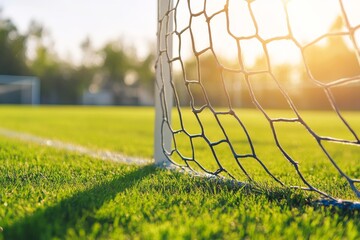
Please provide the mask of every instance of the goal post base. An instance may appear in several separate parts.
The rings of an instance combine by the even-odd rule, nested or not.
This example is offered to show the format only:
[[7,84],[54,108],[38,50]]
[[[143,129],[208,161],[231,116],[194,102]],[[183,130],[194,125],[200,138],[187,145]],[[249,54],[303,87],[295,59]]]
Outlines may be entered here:
[[344,210],[360,210],[360,202],[353,201],[349,200],[343,200],[339,199],[335,200],[327,199],[321,199],[314,202],[315,207],[316,206],[333,207],[338,208]]
[[[169,161],[163,161],[165,162],[155,163],[155,166],[164,169],[171,171],[178,172],[176,173],[186,174],[192,177],[203,179],[205,179],[229,186],[236,188],[242,188],[247,187],[252,189],[252,192],[256,192],[256,188],[259,192],[263,191],[257,188],[253,184],[232,179],[226,178],[219,176],[202,172],[193,171],[187,167],[181,166],[174,164]],[[310,201],[309,204],[314,207],[330,207],[336,208],[347,211],[347,210],[352,211],[360,211],[360,202],[349,200],[336,199],[336,200],[328,198],[324,198],[314,201]]]

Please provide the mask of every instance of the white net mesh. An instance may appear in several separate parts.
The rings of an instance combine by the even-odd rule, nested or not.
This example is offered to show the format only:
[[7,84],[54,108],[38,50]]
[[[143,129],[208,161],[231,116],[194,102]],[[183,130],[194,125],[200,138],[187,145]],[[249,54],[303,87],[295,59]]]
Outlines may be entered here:
[[[292,186],[312,191],[330,198],[360,198],[359,189],[356,185],[360,182],[359,134],[360,128],[360,24],[360,3],[356,1],[313,1],[295,0],[291,1],[231,0],[217,1],[205,0],[199,1],[180,0],[167,2],[165,14],[159,10],[158,57],[156,65],[159,75],[157,82],[162,112],[161,135],[170,134],[172,138],[171,149],[163,148],[163,152],[172,163],[197,171],[270,186]],[[173,103],[169,103],[168,96],[173,96]],[[163,136],[159,141],[167,141]]]

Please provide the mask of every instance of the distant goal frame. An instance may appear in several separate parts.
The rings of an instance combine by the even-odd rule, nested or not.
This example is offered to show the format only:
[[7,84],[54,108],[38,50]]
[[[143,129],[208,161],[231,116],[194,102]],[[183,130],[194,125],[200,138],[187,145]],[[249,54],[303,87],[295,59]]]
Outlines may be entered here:
[[[8,75],[0,75],[0,94],[5,93],[9,93],[17,91],[20,91],[20,100],[15,104],[36,105],[40,105],[40,81],[37,77],[33,76]],[[4,104],[9,104],[8,102]]]

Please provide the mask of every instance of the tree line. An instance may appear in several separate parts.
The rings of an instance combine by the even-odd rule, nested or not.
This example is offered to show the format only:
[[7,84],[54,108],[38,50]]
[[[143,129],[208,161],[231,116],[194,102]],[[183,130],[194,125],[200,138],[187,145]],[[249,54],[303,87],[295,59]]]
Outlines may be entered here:
[[[197,59],[184,59],[184,72],[175,72],[174,77],[178,92],[178,97],[182,105],[189,106],[191,100],[195,106],[202,106],[209,99],[212,106],[227,106],[229,100],[234,107],[243,107],[250,108],[255,107],[254,99],[265,108],[289,108],[288,102],[278,87],[279,83],[298,108],[309,109],[332,109],[328,94],[332,95],[334,102],[343,109],[360,109],[360,83],[355,81],[348,85],[343,85],[325,89],[320,87],[319,83],[329,83],[344,78],[352,78],[360,75],[360,68],[355,49],[351,48],[342,35],[325,38],[322,43],[312,45],[303,50],[304,61],[299,64],[287,63],[271,66],[271,72],[251,75],[246,79],[244,74],[224,70],[219,66],[218,61],[212,54],[204,54]],[[107,89],[114,93],[114,104],[125,104],[130,92],[135,89],[142,88],[142,92],[134,91],[137,96],[145,93],[153,96],[155,50],[143,58],[139,59],[134,48],[126,45],[121,41],[111,41],[96,50],[92,45],[91,38],[85,38],[81,44],[82,61],[76,64],[60,59],[51,43],[51,36],[41,24],[36,22],[31,22],[25,33],[20,33],[17,27],[11,20],[1,17],[0,11],[0,75],[35,75],[41,80],[41,104],[80,104],[85,91],[95,92],[102,89]],[[260,56],[254,64],[254,68],[270,68],[265,56]],[[331,27],[330,32],[342,32],[342,20],[338,17]],[[187,84],[185,80],[192,80]],[[130,104],[139,104],[134,101]]]
[[[115,91],[115,104],[122,104],[121,94],[116,94],[116,89],[122,90],[132,84],[132,88],[141,86],[149,94],[153,93],[154,72],[153,68],[155,55],[149,52],[144,58],[138,58],[136,52],[133,48],[126,45],[121,41],[110,41],[98,49],[93,48],[91,38],[85,38],[81,44],[82,60],[80,63],[74,63],[61,59],[56,52],[53,46],[51,36],[44,26],[38,22],[32,21],[29,25],[25,33],[20,32],[17,27],[11,19],[2,17],[0,10],[0,75],[32,75],[40,78],[40,100],[42,104],[77,104],[81,103],[83,93],[89,89],[95,90],[102,89],[110,89]],[[130,82],[126,82],[126,76],[130,73],[135,73],[135,79]]]

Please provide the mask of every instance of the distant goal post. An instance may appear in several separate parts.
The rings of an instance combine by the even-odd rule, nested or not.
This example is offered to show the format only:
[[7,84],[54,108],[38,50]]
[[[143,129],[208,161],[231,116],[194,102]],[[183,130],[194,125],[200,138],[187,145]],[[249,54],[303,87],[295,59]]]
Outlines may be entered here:
[[[158,21],[155,101],[156,109],[155,132],[155,162],[160,165],[174,164],[198,172],[248,182],[258,183],[264,178],[281,186],[293,187],[317,193],[329,199],[348,198],[360,198],[360,172],[354,170],[360,168],[360,147],[358,118],[360,106],[360,20],[349,3],[341,0],[323,1],[275,0],[271,1],[253,0],[194,1],[190,0],[158,0]],[[346,185],[348,189],[339,194],[333,187]],[[310,19],[305,27],[301,25],[305,15]],[[321,172],[321,167],[330,170],[328,175]],[[359,10],[360,3],[354,3]]]
[[24,76],[4,75],[0,75],[0,104],[19,104],[36,105],[40,104],[40,81],[37,77],[31,76]]

